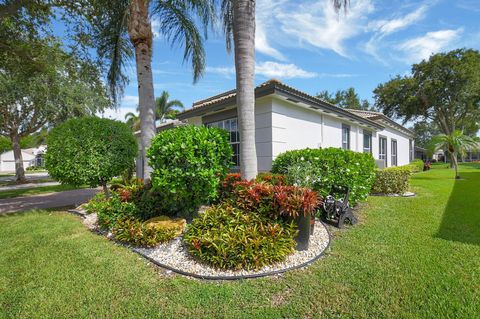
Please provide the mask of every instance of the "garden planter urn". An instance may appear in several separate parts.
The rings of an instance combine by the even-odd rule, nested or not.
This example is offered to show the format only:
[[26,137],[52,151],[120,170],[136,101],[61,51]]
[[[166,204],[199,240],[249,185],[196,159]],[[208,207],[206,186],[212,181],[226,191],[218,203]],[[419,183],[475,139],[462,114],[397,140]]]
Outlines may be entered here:
[[309,240],[311,233],[312,229],[311,224],[311,214],[307,214],[306,217],[302,212],[299,216],[295,218],[295,221],[298,227],[298,233],[296,237],[295,238],[297,244],[296,249],[296,250],[301,251],[307,250],[309,246]]

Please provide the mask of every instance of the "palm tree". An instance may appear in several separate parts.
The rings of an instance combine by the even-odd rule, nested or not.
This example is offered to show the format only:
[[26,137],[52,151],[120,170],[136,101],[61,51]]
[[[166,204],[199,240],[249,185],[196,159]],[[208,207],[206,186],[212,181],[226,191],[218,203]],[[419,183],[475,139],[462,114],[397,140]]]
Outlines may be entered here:
[[128,112],[125,116],[126,123],[134,132],[139,130],[140,128],[140,121],[139,116],[132,112]]
[[161,123],[167,118],[175,118],[175,117],[179,110],[183,110],[184,106],[181,101],[176,99],[172,100],[169,100],[169,93],[166,91],[162,91],[161,96],[156,98],[155,102],[156,106],[156,120],[160,120]]
[[461,155],[468,151],[479,148],[479,142],[477,138],[471,137],[463,134],[463,132],[459,130],[455,130],[451,135],[441,134],[433,137],[431,141],[431,145],[434,150],[442,149],[448,152],[452,161],[455,172],[455,178],[460,179],[458,172],[458,155]]
[[[255,88],[254,84],[255,70],[255,12],[256,0],[222,0],[221,7],[223,27],[226,37],[226,43],[227,51],[230,53],[233,39],[236,76],[236,104],[237,106],[239,130],[241,138],[240,155],[240,167],[242,178],[249,180],[255,178],[258,172],[255,139]],[[332,0],[335,9],[339,11],[342,7],[346,10],[350,0]]]
[[215,13],[213,0],[185,0],[181,1],[169,0],[90,0],[93,5],[93,11],[90,16],[94,32],[95,41],[98,45],[99,56],[103,59],[108,61],[110,65],[107,77],[111,95],[116,102],[128,80],[125,71],[127,61],[135,56],[136,70],[138,89],[141,133],[140,138],[144,170],[142,178],[149,179],[151,170],[146,161],[146,151],[149,147],[155,134],[155,105],[152,70],[152,49],[153,35],[150,17],[159,18],[159,31],[165,39],[173,45],[183,42],[184,49],[183,59],[192,61],[194,83],[202,75],[205,65],[205,55],[203,45],[203,39],[195,21],[199,21],[205,32],[214,18]]

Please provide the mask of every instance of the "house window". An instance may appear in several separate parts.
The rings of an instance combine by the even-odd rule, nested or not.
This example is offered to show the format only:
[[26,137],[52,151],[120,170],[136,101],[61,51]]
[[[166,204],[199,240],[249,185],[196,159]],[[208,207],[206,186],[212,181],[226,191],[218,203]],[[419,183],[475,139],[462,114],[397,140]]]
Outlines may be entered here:
[[215,127],[226,130],[229,134],[229,142],[232,147],[233,151],[232,161],[235,167],[239,167],[240,163],[240,137],[237,122],[237,118],[230,118],[232,119],[221,120],[223,121],[212,122],[205,125],[208,127]]
[[342,124],[342,148],[346,150],[349,150],[350,148],[350,126],[348,125]]
[[372,153],[372,133],[365,131],[363,133],[363,152],[366,153]]
[[386,168],[387,166],[387,138],[385,137],[380,137],[379,140],[379,160],[383,160]]
[[393,139],[391,141],[391,162],[392,166],[396,166],[398,165],[397,158],[397,141]]

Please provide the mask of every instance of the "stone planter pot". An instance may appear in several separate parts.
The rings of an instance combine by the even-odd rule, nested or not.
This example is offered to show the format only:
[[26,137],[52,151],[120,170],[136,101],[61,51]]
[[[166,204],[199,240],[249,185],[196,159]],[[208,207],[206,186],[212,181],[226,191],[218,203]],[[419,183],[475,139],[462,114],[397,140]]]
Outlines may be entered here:
[[303,213],[294,219],[298,227],[299,232],[295,239],[297,243],[296,250],[300,251],[307,250],[308,250],[309,244],[309,239],[311,234],[312,228],[311,219],[311,215],[304,216]]

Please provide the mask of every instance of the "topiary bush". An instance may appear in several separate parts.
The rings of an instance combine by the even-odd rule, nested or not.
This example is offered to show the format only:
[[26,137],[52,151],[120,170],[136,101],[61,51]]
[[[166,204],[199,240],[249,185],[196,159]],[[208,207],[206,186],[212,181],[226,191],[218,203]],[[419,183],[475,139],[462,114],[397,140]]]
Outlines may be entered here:
[[107,193],[106,184],[115,176],[122,174],[125,170],[132,166],[138,151],[137,143],[131,131],[127,125],[117,121],[95,117],[83,117],[69,120],[50,131],[47,141],[48,148],[45,157],[46,168],[51,176],[60,182],[75,185],[88,185],[92,187],[102,185]]
[[228,133],[223,130],[201,126],[182,126],[174,129],[163,131],[154,138],[151,146],[147,153],[149,164],[153,169],[152,177],[152,185],[153,189],[164,196],[162,206],[165,211],[177,212],[189,215],[195,213],[200,205],[207,203],[217,198],[217,193],[220,183],[228,172],[231,166],[232,149],[229,143]]
[[272,172],[286,175],[288,181],[295,180],[302,186],[310,187],[319,193],[323,197],[327,196],[331,191],[333,186],[350,188],[350,202],[354,204],[362,200],[366,199],[375,180],[375,162],[371,154],[367,153],[362,153],[334,148],[328,148],[324,149],[308,149],[288,151],[279,155],[274,161],[272,167]]
[[219,206],[213,206],[196,218],[187,226],[187,230],[184,236],[184,241],[190,253],[200,260],[216,268],[233,270],[240,269],[258,269],[274,263],[284,261],[286,257],[294,251],[296,244],[294,238],[298,232],[293,222],[286,223],[280,219],[274,220],[256,213],[246,213],[239,209],[226,204]]
[[412,172],[411,167],[407,166],[394,167],[386,168],[382,170],[377,170],[375,182],[372,188],[371,192],[375,194],[402,194],[409,190],[409,179]]

